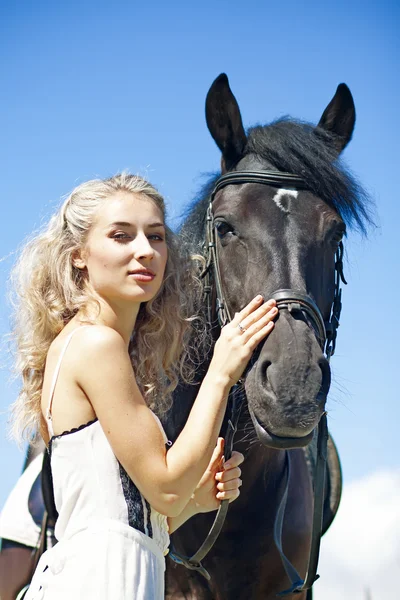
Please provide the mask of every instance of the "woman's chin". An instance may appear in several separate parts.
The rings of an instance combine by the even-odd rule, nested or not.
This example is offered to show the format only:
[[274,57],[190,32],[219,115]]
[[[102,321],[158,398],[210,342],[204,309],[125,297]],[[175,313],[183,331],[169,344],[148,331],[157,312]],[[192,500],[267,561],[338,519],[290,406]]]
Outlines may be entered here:
[[148,284],[141,285],[137,285],[134,290],[129,290],[127,294],[123,296],[131,302],[136,302],[140,303],[147,302],[155,298],[159,290],[159,287],[152,286],[152,287]]

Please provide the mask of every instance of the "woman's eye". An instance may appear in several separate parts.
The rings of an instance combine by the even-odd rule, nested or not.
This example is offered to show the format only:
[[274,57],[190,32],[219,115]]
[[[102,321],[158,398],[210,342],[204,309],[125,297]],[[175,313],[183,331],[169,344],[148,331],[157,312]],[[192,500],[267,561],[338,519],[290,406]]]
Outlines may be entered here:
[[[114,240],[121,241],[125,241],[131,239],[131,236],[125,233],[117,233],[112,236]],[[160,234],[151,234],[147,236],[149,240],[156,241],[164,241],[164,237]]]
[[228,234],[229,233],[233,233],[233,227],[226,222],[224,221],[217,221],[215,224],[216,229],[219,237],[222,238]]
[[121,240],[131,237],[124,233],[118,233],[120,234],[114,234],[112,239]]

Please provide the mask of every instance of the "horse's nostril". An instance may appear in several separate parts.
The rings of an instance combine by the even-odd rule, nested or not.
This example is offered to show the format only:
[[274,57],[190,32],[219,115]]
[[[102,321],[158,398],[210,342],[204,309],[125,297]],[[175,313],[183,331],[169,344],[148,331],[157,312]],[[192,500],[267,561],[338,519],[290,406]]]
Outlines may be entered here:
[[268,370],[271,365],[272,364],[270,360],[264,360],[262,363],[261,370],[262,384],[265,390],[268,387],[270,387],[270,383],[268,374]]
[[320,390],[320,394],[325,400],[329,391],[331,380],[331,373],[329,363],[323,356],[318,362],[322,373],[322,377]]

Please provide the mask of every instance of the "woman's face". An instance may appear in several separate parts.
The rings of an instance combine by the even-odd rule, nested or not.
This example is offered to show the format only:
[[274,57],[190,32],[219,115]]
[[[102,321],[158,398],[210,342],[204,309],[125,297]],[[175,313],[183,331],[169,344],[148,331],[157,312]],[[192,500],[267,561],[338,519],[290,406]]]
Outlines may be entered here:
[[122,192],[116,192],[103,203],[98,210],[94,223],[89,232],[85,248],[81,254],[84,264],[87,268],[90,282],[98,294],[105,299],[117,304],[129,302],[139,303],[151,300],[157,293],[162,285],[168,253],[165,237],[166,233],[161,212],[153,201],[144,195]]

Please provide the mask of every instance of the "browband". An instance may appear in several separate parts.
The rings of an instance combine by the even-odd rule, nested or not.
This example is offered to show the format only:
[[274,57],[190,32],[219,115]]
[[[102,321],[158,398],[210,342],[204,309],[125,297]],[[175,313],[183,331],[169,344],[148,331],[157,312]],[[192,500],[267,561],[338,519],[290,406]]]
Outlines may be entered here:
[[287,185],[299,189],[309,189],[304,179],[296,175],[290,173],[275,171],[264,171],[260,172],[236,171],[227,173],[219,178],[216,183],[211,195],[211,201],[213,200],[216,193],[224,187],[232,183],[236,184],[253,183],[257,183],[278,186]]

